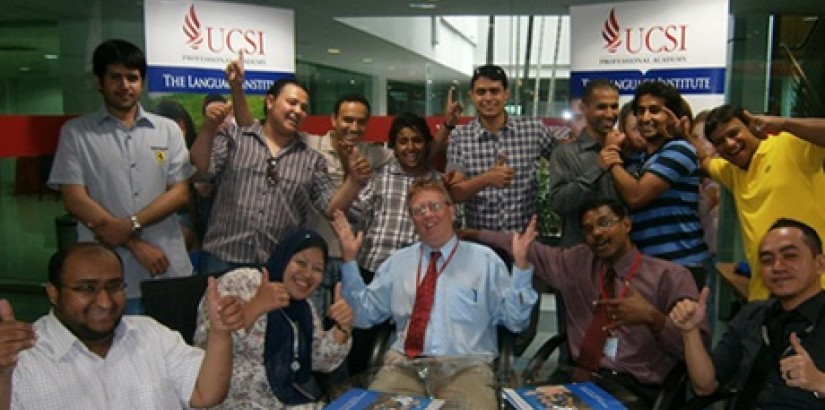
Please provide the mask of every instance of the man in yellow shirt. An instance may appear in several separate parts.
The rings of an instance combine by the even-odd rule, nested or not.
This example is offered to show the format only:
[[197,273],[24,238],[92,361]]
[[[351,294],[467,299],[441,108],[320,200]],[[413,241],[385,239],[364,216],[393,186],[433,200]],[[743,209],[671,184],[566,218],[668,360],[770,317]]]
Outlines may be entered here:
[[[738,106],[724,105],[713,110],[708,117],[705,127],[705,134],[720,156],[713,158],[706,152],[699,151],[700,166],[710,177],[727,187],[733,195],[742,231],[746,256],[753,273],[749,285],[749,300],[766,300],[771,294],[759,275],[758,242],[767,232],[771,223],[780,218],[793,218],[809,224],[821,235],[825,235],[825,148],[825,119],[813,118],[789,118],[770,116],[752,115]],[[822,281],[825,288],[825,275]]]

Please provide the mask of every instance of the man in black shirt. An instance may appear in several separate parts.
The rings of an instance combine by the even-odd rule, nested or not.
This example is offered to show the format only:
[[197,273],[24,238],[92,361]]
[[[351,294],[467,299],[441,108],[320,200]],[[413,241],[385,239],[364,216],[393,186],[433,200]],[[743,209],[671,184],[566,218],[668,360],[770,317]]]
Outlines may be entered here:
[[816,231],[806,224],[790,219],[779,219],[771,227],[759,245],[762,279],[773,296],[770,300],[748,304],[731,322],[728,331],[710,355],[700,337],[698,324],[704,322],[708,289],[703,289],[698,302],[685,300],[676,305],[670,314],[670,319],[682,330],[685,347],[685,359],[692,385],[698,395],[707,395],[738,376],[737,384],[740,389],[735,409],[802,409],[825,408],[825,371],[825,340],[825,295],[820,284],[820,276],[825,267],[821,240]]

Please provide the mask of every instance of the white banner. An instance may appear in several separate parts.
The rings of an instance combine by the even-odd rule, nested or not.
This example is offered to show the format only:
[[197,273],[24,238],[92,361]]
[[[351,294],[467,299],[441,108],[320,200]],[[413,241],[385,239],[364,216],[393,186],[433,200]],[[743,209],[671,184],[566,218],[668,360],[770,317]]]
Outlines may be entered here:
[[226,93],[229,89],[224,77],[224,70],[227,63],[243,51],[245,67],[245,90],[251,94],[263,94],[278,78],[294,76],[295,66],[294,19],[293,10],[225,2],[193,0],[144,0],[146,52],[148,66],[147,87],[150,92],[195,92],[199,93],[216,92]]
[[587,82],[596,78],[606,78],[617,84],[622,95],[632,95],[637,85],[645,80],[661,80],[675,86],[691,104],[695,112],[724,103],[725,69],[727,61],[728,15],[728,0],[699,0],[683,1],[658,1],[629,2],[571,7],[571,96],[580,97]]

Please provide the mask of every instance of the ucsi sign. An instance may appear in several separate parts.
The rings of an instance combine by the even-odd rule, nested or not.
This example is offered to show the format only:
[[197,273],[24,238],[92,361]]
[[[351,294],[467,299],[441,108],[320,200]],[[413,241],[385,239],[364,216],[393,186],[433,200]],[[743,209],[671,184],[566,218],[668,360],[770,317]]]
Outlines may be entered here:
[[630,54],[649,53],[655,54],[662,53],[682,52],[687,51],[687,33],[688,25],[681,24],[658,25],[647,27],[632,27],[622,28],[615,14],[615,9],[611,9],[608,17],[605,21],[602,32],[602,37],[605,41],[605,49],[612,54],[622,49]]
[[259,30],[249,29],[222,27],[202,26],[193,4],[184,18],[182,29],[187,39],[185,44],[197,51],[205,43],[206,48],[214,53],[222,53],[226,51],[236,54],[242,49],[246,55],[265,55],[265,49],[264,45],[265,33]]

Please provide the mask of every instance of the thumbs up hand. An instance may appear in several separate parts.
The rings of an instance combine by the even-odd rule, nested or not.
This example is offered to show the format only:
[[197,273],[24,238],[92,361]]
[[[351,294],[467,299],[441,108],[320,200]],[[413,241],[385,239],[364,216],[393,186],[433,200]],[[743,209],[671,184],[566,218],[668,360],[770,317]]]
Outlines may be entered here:
[[790,344],[793,350],[793,354],[780,360],[780,372],[787,386],[794,387],[821,393],[825,392],[825,373],[817,369],[807,351],[801,344],[799,337],[794,332],[790,336]]
[[0,302],[0,377],[5,377],[11,375],[17,363],[19,353],[34,346],[36,339],[36,335],[33,326],[27,323],[16,321],[12,308],[7,300],[3,299]]
[[514,177],[514,170],[511,168],[505,165],[507,159],[506,154],[500,153],[494,166],[493,166],[484,173],[488,181],[487,185],[491,185],[499,189],[508,186]]
[[706,316],[707,306],[707,302],[709,295],[709,287],[704,287],[701,292],[697,301],[685,299],[677,303],[671,311],[669,316],[677,328],[686,333],[696,329],[704,322]]
[[342,285],[339,281],[334,288],[333,302],[328,311],[328,317],[336,323],[335,327],[338,333],[343,335],[343,337],[338,337],[339,342],[345,342],[348,338],[352,329],[352,323],[354,319],[354,313],[349,305],[342,295]]

